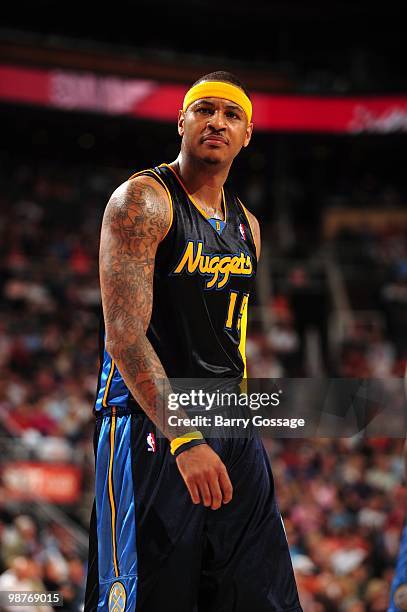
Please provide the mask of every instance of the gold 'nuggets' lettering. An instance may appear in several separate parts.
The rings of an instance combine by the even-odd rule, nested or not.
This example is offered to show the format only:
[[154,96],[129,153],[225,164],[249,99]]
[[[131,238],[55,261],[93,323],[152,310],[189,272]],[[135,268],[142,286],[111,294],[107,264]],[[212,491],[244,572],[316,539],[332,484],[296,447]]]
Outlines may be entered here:
[[242,251],[237,255],[208,255],[203,252],[203,242],[196,243],[190,240],[179,263],[173,272],[179,275],[184,269],[190,274],[198,273],[204,276],[210,277],[206,282],[206,288],[210,289],[214,287],[218,289],[222,288],[228,283],[230,275],[245,275],[250,276],[253,271],[252,262],[250,256]]

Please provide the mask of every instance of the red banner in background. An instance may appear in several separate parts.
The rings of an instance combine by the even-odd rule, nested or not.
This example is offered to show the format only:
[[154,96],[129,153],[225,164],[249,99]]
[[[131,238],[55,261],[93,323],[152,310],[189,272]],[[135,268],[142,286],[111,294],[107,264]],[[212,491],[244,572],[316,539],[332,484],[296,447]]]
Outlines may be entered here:
[[24,501],[37,500],[60,504],[71,504],[76,502],[79,498],[81,490],[81,470],[75,466],[63,464],[50,464],[35,462],[22,461],[2,464],[1,474],[4,493],[8,498]]
[[[69,111],[84,111],[162,121],[175,121],[187,87],[175,84],[164,84],[157,81],[122,78],[61,70],[46,70],[0,65],[0,101],[32,104]],[[407,130],[407,96],[334,97],[281,95],[254,92],[252,96],[255,128],[261,131],[356,133],[368,132],[382,134]]]

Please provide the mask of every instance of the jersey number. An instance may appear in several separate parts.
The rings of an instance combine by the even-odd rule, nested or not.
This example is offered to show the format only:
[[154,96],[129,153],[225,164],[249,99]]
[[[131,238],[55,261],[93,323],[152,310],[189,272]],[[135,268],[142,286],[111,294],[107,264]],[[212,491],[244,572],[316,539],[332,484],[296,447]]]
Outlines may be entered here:
[[[236,309],[236,304],[238,300],[239,292],[235,291],[230,291],[229,302],[227,316],[225,324],[225,329],[232,329],[235,309]],[[239,332],[240,329],[242,316],[246,307],[248,302],[249,294],[243,293],[237,319],[237,325],[236,327]]]

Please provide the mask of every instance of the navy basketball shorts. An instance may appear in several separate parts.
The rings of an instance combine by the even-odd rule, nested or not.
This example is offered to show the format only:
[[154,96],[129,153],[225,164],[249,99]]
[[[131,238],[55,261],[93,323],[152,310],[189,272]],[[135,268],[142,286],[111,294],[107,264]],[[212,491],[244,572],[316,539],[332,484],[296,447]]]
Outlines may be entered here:
[[97,417],[95,432],[96,476],[96,493],[90,527],[88,571],[84,611],[190,612],[292,612],[301,610],[284,528],[274,495],[274,483],[267,455],[260,438],[220,438],[207,440],[226,466],[234,489],[232,501],[216,510],[193,504],[166,439],[156,436],[155,425],[143,414],[130,414],[118,410],[117,415]]

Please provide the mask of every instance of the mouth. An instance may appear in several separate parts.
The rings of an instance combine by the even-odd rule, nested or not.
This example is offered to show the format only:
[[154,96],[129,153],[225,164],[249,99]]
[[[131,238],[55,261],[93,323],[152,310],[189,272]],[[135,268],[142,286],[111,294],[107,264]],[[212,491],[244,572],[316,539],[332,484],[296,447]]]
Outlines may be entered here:
[[228,144],[226,140],[226,139],[221,136],[213,135],[209,135],[204,137],[203,136],[202,142],[204,142],[213,145],[226,145]]

